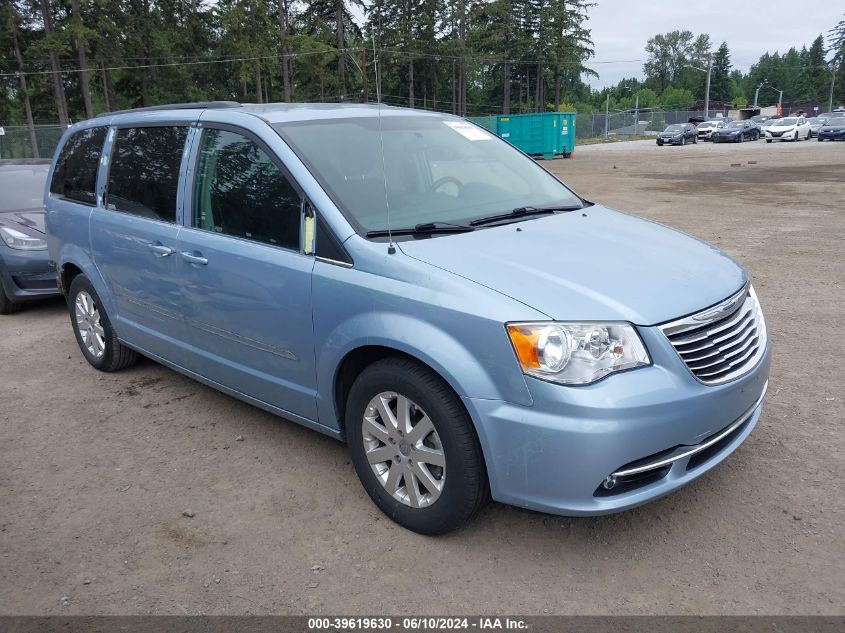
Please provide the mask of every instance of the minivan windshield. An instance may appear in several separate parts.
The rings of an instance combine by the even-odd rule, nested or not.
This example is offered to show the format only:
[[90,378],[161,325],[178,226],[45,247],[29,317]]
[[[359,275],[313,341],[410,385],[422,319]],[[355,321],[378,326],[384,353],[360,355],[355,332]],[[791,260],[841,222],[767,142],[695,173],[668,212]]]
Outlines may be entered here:
[[376,232],[388,229],[388,208],[391,229],[396,230],[427,224],[464,225],[476,219],[521,208],[580,208],[585,205],[578,196],[533,161],[496,136],[462,119],[421,115],[391,115],[284,122],[273,126],[309,168],[314,176],[360,232]]

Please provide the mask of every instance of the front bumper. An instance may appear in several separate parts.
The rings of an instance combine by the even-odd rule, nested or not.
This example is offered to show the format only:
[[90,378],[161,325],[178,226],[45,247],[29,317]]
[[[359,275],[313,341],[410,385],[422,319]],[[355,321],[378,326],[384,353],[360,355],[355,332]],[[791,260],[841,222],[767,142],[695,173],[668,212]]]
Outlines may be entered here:
[[845,130],[837,132],[823,131],[818,132],[818,138],[825,140],[845,140]]
[[[566,515],[598,515],[620,511],[654,500],[686,484],[724,460],[748,437],[759,419],[770,367],[770,342],[759,364],[739,379],[719,386],[702,385],[694,378],[658,328],[638,328],[652,356],[653,366],[616,374],[585,387],[565,387],[526,377],[535,404],[529,408],[501,401],[464,398],[464,402],[475,422],[486,460],[492,495],[497,501],[544,512]],[[601,485],[614,473],[619,477],[610,491]],[[639,473],[627,473],[643,466],[656,466]]]
[[18,251],[0,246],[0,283],[7,297],[16,303],[58,295],[57,278],[56,268],[50,260],[48,251]]

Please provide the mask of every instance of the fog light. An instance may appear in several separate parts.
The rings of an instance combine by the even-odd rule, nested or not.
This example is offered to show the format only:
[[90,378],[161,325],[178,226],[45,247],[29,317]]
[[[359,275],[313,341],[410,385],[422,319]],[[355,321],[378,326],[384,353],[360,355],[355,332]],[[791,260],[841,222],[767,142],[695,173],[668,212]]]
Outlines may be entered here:
[[604,489],[609,490],[615,487],[617,482],[615,476],[609,475],[604,481],[602,485]]

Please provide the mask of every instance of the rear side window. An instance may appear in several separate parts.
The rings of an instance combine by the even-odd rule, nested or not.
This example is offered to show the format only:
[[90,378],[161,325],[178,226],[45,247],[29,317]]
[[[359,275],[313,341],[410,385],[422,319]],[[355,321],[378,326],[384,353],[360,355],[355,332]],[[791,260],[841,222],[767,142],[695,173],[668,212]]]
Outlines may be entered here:
[[276,246],[300,250],[301,197],[283,172],[260,146],[245,136],[226,130],[206,129],[203,133],[199,155],[194,200],[193,227]]
[[177,194],[180,166],[188,128],[183,126],[166,127],[143,127],[118,129],[114,143],[107,187],[107,208],[155,220],[175,223]]
[[69,138],[63,147],[56,164],[50,187],[50,192],[67,199],[90,205],[96,205],[96,197],[95,192],[98,167],[107,129],[103,126],[81,130]]

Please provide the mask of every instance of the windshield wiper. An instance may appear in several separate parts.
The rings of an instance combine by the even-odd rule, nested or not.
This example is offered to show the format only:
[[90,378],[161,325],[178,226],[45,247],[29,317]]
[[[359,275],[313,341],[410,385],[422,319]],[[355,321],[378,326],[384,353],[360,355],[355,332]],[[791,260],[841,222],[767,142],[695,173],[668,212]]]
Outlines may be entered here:
[[572,211],[583,208],[580,206],[535,207],[531,206],[522,206],[514,209],[507,213],[482,217],[471,221],[470,225],[475,226],[504,221],[517,221],[525,217],[541,215],[548,215],[564,211]]
[[391,235],[406,235],[425,234],[448,233],[459,233],[473,231],[475,227],[459,224],[454,224],[446,222],[429,222],[417,224],[413,227],[399,228],[390,230],[384,229],[368,231],[365,237],[383,237]]

